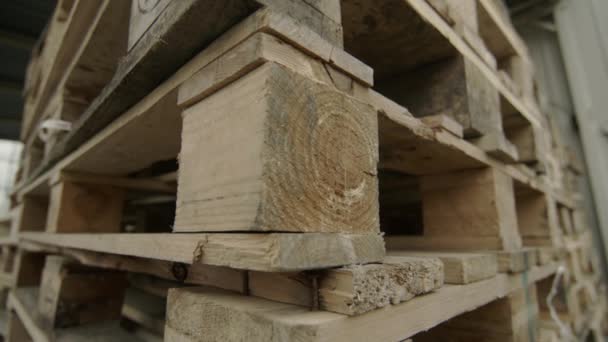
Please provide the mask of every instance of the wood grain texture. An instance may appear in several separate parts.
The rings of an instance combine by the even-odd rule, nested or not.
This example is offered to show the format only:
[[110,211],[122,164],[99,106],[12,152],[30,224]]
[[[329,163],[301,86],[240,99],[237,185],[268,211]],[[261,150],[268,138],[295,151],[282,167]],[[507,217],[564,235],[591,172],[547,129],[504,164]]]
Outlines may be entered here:
[[432,293],[417,297],[407,302],[353,317],[322,311],[311,311],[307,308],[275,302],[249,296],[242,296],[229,292],[198,288],[173,289],[169,292],[165,338],[170,340],[185,341],[239,341],[245,332],[249,341],[283,341],[287,340],[306,341],[400,341],[433,327],[441,322],[505,296],[521,288],[546,277],[555,272],[556,265],[548,265],[541,268],[534,268],[525,277],[501,274],[490,279],[466,285],[447,285]]
[[147,95],[195,54],[229,28],[255,10],[256,6],[250,1],[231,0],[222,2],[186,0],[187,1],[173,1],[160,16],[152,29],[147,31],[137,44],[121,62],[113,78],[74,125],[72,132],[59,142],[47,158],[47,167],[77,147]]
[[488,237],[497,238],[500,242],[500,246],[478,245],[477,249],[494,248],[509,250],[520,248],[522,244],[517,225],[513,181],[508,175],[492,168],[478,170],[439,175],[421,177],[421,187],[423,207],[424,236],[445,238],[449,236],[453,240],[454,249],[458,246],[459,238],[482,237]]
[[185,111],[179,174],[177,207],[174,231],[247,231],[338,232],[379,232],[376,170],[377,158],[377,143],[376,114],[371,108],[327,86],[307,79],[273,63],[268,63]]
[[[101,111],[97,114],[109,121],[123,114],[120,119],[116,120],[98,134],[90,138],[93,134],[101,129],[102,125],[95,124],[98,120],[89,120],[96,128],[82,133],[81,137],[67,137],[54,148],[38,168],[39,162],[35,163],[24,173],[28,179],[20,186],[25,192],[38,187],[43,178],[59,170],[68,169],[73,171],[110,174],[125,174],[142,169],[157,161],[175,158],[179,151],[179,140],[181,122],[173,117],[179,113],[174,96],[177,96],[176,88],[196,72],[227,52],[242,41],[257,32],[262,31],[270,33],[288,42],[304,53],[315,56],[351,76],[359,82],[368,85],[373,84],[373,70],[342,50],[338,49],[308,28],[300,25],[292,18],[265,9],[258,11],[230,29],[155,89],[144,93],[145,97],[138,97],[139,88],[120,84],[136,76],[127,74],[131,71],[123,68],[124,74],[117,73],[114,80],[104,91],[103,95],[92,104],[88,111]],[[103,109],[96,108],[115,99],[116,103]],[[139,75],[149,82],[152,78],[143,77],[144,73]],[[79,142],[67,143],[69,139],[75,139]],[[37,167],[36,172],[28,170]],[[54,165],[55,170],[47,170]],[[116,106],[127,112],[119,111]]]
[[439,259],[431,257],[390,256],[385,258],[380,264],[353,265],[335,269],[321,271],[315,274],[300,273],[296,274],[288,274],[257,272],[251,272],[249,276],[249,285],[250,295],[280,302],[305,306],[352,316],[408,301],[417,296],[434,291],[442,286],[444,276],[442,263]]
[[496,276],[498,269],[497,257],[490,253],[464,253],[440,251],[421,251],[401,249],[394,249],[386,251],[388,256],[404,256],[431,257],[440,259],[444,265],[444,269],[445,283],[450,284],[467,284],[487,279]]
[[158,234],[89,234],[25,233],[21,235],[23,240],[44,245],[73,248],[105,253],[131,256],[191,264],[203,264],[269,272],[286,272],[325,268],[361,263],[378,262],[384,257],[384,242],[380,234],[343,234],[327,233],[281,234],[277,233],[267,234],[178,234],[174,233]]

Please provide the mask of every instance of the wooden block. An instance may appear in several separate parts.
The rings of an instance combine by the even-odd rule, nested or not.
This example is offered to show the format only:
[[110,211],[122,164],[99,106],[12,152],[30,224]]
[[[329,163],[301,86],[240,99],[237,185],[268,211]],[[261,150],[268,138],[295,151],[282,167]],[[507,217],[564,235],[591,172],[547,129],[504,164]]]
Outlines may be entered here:
[[58,256],[48,256],[44,267],[38,303],[38,307],[43,325],[47,327],[58,327],[63,328],[71,326],[120,318],[121,309],[124,296],[124,290],[127,284],[123,273],[111,271],[103,271],[90,268],[71,262],[66,258]]
[[557,246],[560,236],[560,232],[551,225],[549,214],[549,208],[551,201],[546,194],[541,192],[530,189],[524,189],[518,190],[519,186],[516,186],[516,201],[517,217],[519,230],[523,240],[524,245],[537,247],[548,246]]
[[376,174],[378,151],[376,114],[372,108],[334,90],[328,86],[311,81],[273,63],[268,63],[188,109],[184,113],[176,214],[174,231],[263,231],[375,233],[379,231]]
[[515,251],[497,252],[498,262],[498,268],[499,272],[510,272],[512,273],[523,272],[529,269],[537,264],[537,250],[534,248],[525,248]]
[[492,254],[459,253],[455,252],[435,251],[396,250],[389,250],[387,253],[388,256],[405,256],[434,257],[438,258],[443,262],[444,268],[445,283],[450,284],[467,284],[479,281],[493,277],[497,274],[498,268],[497,257]]
[[[513,250],[521,248],[521,240],[517,228],[513,183],[512,179],[504,173],[493,168],[457,172],[448,174],[431,175],[421,177],[421,186],[423,209],[424,237],[440,237],[457,249],[461,240],[465,243],[468,238],[492,238],[497,239],[498,244],[484,245],[481,240],[477,248]],[[461,246],[466,249],[471,246]]]
[[166,233],[144,234],[140,233],[98,234],[90,234],[24,233],[21,238],[35,245],[63,247],[113,254],[169,261],[188,264],[203,264],[269,272],[288,272],[327,268],[361,263],[380,262],[384,256],[384,240],[379,234],[344,234],[326,233],[284,234],[277,233],[267,234],[217,234],[184,234]]
[[410,72],[377,82],[378,91],[409,109],[414,116],[419,117],[442,114],[453,118],[463,127],[465,137],[478,137],[485,134],[502,135],[502,127],[499,96],[497,89],[489,82],[484,74],[472,63],[460,56],[456,56],[433,63],[416,69]]
[[124,189],[109,186],[90,184],[77,183],[65,180],[52,185],[49,210],[46,231],[51,232],[120,232],[121,224],[125,193]]
[[[259,32],[254,34],[236,46],[229,50],[223,55],[195,73],[179,87],[178,104],[182,107],[188,107],[200,101],[214,92],[241,77],[252,70],[267,62],[275,62],[307,77],[331,85],[336,81],[327,73],[331,70],[335,70],[332,76],[339,72],[328,65],[305,54],[286,42],[276,37],[266,33]],[[350,77],[343,76],[347,82],[346,88],[350,88],[353,81]]]
[[519,158],[518,151],[515,145],[514,145],[508,140],[506,138],[502,132],[497,133],[492,133],[484,135],[482,137],[471,140],[483,150],[490,155],[502,161],[510,163],[517,161]]
[[249,280],[249,289],[251,295],[286,303],[296,304],[349,315],[357,315],[390,305],[395,305],[411,299],[416,296],[436,290],[443,285],[443,266],[440,260],[435,258],[430,258],[394,256],[385,258],[381,264],[355,265],[320,272],[316,275],[296,274],[285,274],[254,272],[250,273]]

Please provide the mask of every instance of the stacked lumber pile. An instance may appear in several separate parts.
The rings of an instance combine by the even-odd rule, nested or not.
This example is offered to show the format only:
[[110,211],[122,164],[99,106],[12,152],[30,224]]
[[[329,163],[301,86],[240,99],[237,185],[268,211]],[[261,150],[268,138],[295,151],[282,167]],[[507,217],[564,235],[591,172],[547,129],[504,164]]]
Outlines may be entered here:
[[[506,9],[496,0],[400,0],[177,0],[61,0],[28,69],[22,137],[25,149],[13,199],[12,220],[1,255],[7,280],[8,341],[76,341],[92,339],[119,341],[372,341],[433,340],[528,341],[566,339],[564,325],[575,335],[591,329],[599,340],[606,308],[587,228],[579,219],[582,207],[566,184],[547,116],[538,109],[531,62],[526,48],[510,24]],[[548,312],[559,305],[545,301],[554,288],[567,292],[570,299],[559,308],[558,322]]]

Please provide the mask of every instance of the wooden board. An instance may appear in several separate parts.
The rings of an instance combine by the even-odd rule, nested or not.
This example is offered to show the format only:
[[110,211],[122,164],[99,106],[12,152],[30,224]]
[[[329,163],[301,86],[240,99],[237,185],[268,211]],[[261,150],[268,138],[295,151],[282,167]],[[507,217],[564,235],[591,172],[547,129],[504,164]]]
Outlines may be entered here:
[[391,249],[387,251],[387,256],[406,256],[433,257],[438,258],[443,262],[444,266],[445,284],[467,284],[487,279],[496,276],[498,269],[498,265],[496,256],[492,254],[447,252],[443,251],[427,251],[397,250]]
[[[49,167],[60,157],[70,152],[57,147],[54,152],[62,152],[55,157],[50,157],[42,168],[38,169],[38,174],[21,186],[20,197],[25,193],[43,193],[49,190],[46,184],[51,176],[63,170],[100,174],[122,175],[138,171],[156,162],[176,158],[179,152],[181,128],[181,120],[176,120],[181,110],[176,105],[177,87],[198,71],[228,52],[235,46],[257,32],[268,32],[289,42],[302,52],[317,57],[364,84],[373,84],[373,73],[371,69],[341,50],[337,49],[313,32],[304,27],[299,27],[294,20],[266,10],[262,10],[247,18],[227,32],[185,65],[156,89],[127,111],[122,116],[94,137],[78,145],[78,149],[62,160],[52,169],[40,174],[45,169]],[[294,54],[290,53],[281,59],[285,65],[292,65]],[[296,59],[300,64],[303,59],[296,54]],[[124,113],[116,112],[114,117]],[[325,78],[330,79],[326,72]],[[276,59],[282,56],[274,55]]]
[[165,329],[165,338],[186,341],[194,341],[206,338],[227,341],[236,341],[246,334],[251,341],[275,341],[288,340],[311,341],[396,341],[403,340],[453,317],[507,295],[523,286],[546,277],[555,271],[556,265],[550,265],[540,268],[536,267],[525,275],[510,276],[502,274],[491,279],[466,285],[447,285],[433,293],[415,298],[407,302],[353,317],[327,312],[312,312],[305,308],[226,292],[197,288],[171,289],[168,299],[167,321]]
[[256,272],[251,272],[249,276],[249,294],[253,296],[270,299],[275,301],[306,306],[311,308],[340,313],[352,316],[410,300],[416,296],[436,290],[443,285],[443,264],[436,258],[407,257],[396,256],[385,258],[380,264],[355,265],[308,274],[287,274]]
[[[71,133],[54,147],[47,159],[47,165],[70,152],[148,94],[195,54],[237,22],[254,11],[255,7],[252,2],[233,0],[219,4],[213,1],[173,1],[156,21],[155,29],[149,31],[129,53],[120,64],[114,77],[75,124]],[[185,39],[185,37],[198,37],[198,39]]]
[[[186,65],[175,75],[168,77],[200,48],[191,47],[201,42],[191,41],[185,42],[181,37],[194,35],[209,38],[206,44],[237,21],[251,8],[242,2],[235,0],[229,4],[209,5],[207,1],[180,1],[168,6],[161,17],[167,21],[159,26],[159,32],[149,35],[147,43],[138,42],[142,47],[140,52],[136,47],[123,62],[114,78],[91,105],[69,135],[56,146],[46,159],[45,164],[38,170],[38,174],[75,149],[117,117],[142,99],[141,106],[130,109],[134,116],[138,115],[137,111],[145,110],[165,96],[170,94],[181,81],[197,69],[196,62]],[[215,48],[211,45],[202,52],[198,59],[198,67],[204,66],[229,48],[255,32],[262,30],[275,34],[293,43],[300,48],[358,76],[364,83],[373,84],[372,70],[322,38],[315,32],[305,27],[301,27],[294,19],[267,10],[259,11],[231,29],[226,35],[214,42]],[[215,31],[207,29],[198,24],[202,16],[213,16],[213,10],[219,10],[221,6],[223,22],[215,26]],[[168,48],[163,41],[169,41],[176,44],[176,49]],[[150,93],[165,78],[169,79],[155,92]],[[198,34],[187,30],[199,30],[205,34]],[[153,62],[163,60],[162,66]],[[164,108],[165,115],[172,110]],[[168,51],[177,49],[178,53]],[[159,146],[163,151],[168,148]]]
[[384,243],[381,236],[375,234],[355,235],[326,233],[282,234],[277,233],[265,234],[136,234],[77,234],[24,233],[20,237],[25,241],[54,246],[81,249],[112,254],[126,255],[191,264],[204,264],[262,271],[297,271],[380,261],[384,256]]

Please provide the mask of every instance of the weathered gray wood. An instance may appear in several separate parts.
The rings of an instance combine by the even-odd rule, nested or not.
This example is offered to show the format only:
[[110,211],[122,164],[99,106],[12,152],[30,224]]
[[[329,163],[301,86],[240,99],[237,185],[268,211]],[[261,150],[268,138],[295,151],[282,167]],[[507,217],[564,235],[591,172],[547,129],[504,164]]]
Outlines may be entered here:
[[498,92],[479,70],[476,66],[459,56],[450,58],[418,68],[414,71],[391,77],[378,83],[378,91],[409,109],[414,116],[419,117],[442,114],[452,117],[463,126],[465,136],[469,138],[486,134],[502,134],[502,125]]

